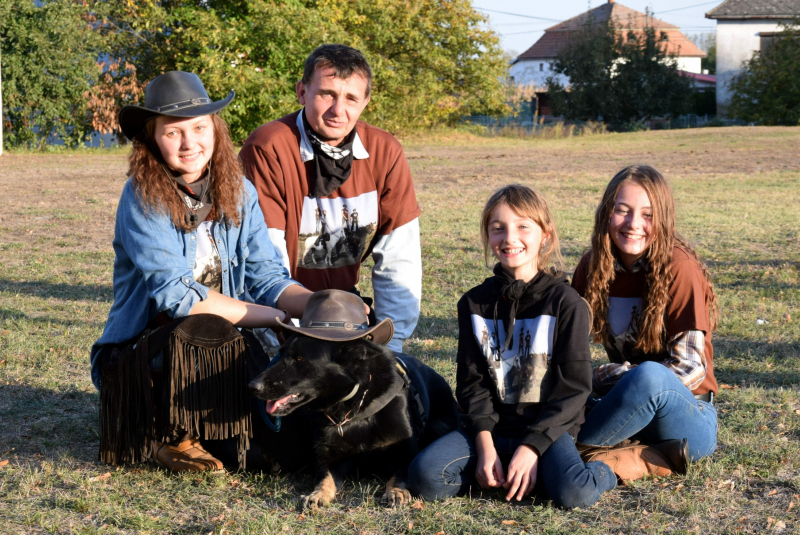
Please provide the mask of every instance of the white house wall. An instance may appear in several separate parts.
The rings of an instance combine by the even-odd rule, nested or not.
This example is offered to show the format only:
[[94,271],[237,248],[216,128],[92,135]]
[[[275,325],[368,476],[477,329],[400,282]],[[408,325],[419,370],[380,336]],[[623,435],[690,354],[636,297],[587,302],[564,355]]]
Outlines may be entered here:
[[[525,86],[529,86],[533,85],[536,90],[543,90],[546,85],[546,79],[550,76],[554,74],[551,68],[553,59],[524,59],[518,61],[510,67],[510,74],[513,78],[516,85]],[[568,84],[568,77],[561,75],[557,75],[557,78],[563,86]]]
[[[552,70],[552,64],[555,59],[523,59],[518,61],[510,67],[510,73],[515,84],[521,86],[529,86],[533,85],[536,90],[544,90],[547,78],[552,75],[564,86],[569,85],[569,77],[562,75],[556,75]],[[678,69],[694,73],[701,73],[701,58],[689,57],[677,57]]]
[[699,74],[701,74],[701,58],[697,57],[677,57],[677,63],[678,69],[684,71]]
[[767,32],[780,31],[780,21],[760,19],[746,20],[735,20],[717,19],[717,47],[716,70],[717,79],[716,92],[718,113],[724,116],[731,101],[730,81],[741,71],[743,63],[750,58],[754,52],[760,50],[760,32]]

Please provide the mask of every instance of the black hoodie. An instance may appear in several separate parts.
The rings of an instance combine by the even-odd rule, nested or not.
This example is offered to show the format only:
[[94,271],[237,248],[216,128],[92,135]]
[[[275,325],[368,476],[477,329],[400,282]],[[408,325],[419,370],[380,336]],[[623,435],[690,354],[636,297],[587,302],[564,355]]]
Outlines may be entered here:
[[[466,293],[458,303],[459,339],[457,358],[457,398],[464,412],[463,421],[467,431],[474,437],[481,431],[487,430],[498,436],[523,438],[522,442],[535,448],[541,456],[565,431],[575,438],[584,420],[583,409],[591,388],[592,373],[588,334],[590,326],[588,304],[566,283],[566,277],[541,271],[528,285],[526,293],[529,299],[521,299],[516,311],[511,340],[506,340],[512,303],[503,296],[503,288],[509,295],[507,277],[493,276]],[[525,305],[533,295],[533,302]]]

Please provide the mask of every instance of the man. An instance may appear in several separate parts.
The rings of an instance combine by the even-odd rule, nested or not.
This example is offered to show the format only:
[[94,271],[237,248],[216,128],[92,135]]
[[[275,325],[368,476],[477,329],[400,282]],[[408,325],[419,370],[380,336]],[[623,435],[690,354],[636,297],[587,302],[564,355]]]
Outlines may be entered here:
[[[375,314],[378,321],[389,318],[394,322],[395,332],[389,348],[400,353],[403,341],[411,335],[418,320],[421,291],[421,266],[418,219],[420,212],[415,196],[411,174],[400,143],[389,133],[358,120],[370,100],[372,70],[359,50],[342,45],[321,45],[307,58],[302,79],[295,86],[301,110],[261,126],[250,135],[240,153],[240,158],[248,178],[255,184],[270,237],[293,277],[311,290],[336,289],[355,291],[361,263],[371,254],[373,258],[372,280]],[[349,230],[346,219],[337,227],[338,219],[325,220],[325,213],[344,213],[345,206],[349,207]],[[323,230],[316,223],[315,214],[323,214]],[[324,250],[325,261],[317,261]]]

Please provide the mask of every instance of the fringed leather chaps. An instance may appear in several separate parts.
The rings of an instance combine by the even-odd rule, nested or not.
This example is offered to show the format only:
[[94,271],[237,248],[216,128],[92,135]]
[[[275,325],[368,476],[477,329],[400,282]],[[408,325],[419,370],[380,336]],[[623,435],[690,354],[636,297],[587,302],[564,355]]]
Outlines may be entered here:
[[152,439],[156,437],[154,422],[155,411],[153,399],[153,383],[148,365],[147,355],[149,331],[145,331],[134,344],[125,347],[122,351],[115,349],[112,358],[113,364],[104,367],[101,383],[100,398],[100,460],[113,465],[140,462],[150,459]]
[[[124,348],[116,365],[105,366],[101,383],[100,438],[100,459],[110,464],[133,463],[150,459],[152,454],[151,440],[166,441],[179,430],[207,440],[221,440],[238,436],[238,459],[240,468],[244,468],[252,432],[246,361],[248,350],[244,338],[231,323],[215,315],[204,314],[182,318],[152,332],[146,331],[133,343]],[[163,370],[154,372],[150,368],[150,359],[160,351],[163,356]],[[154,395],[154,376],[162,377],[155,385],[163,384]]]

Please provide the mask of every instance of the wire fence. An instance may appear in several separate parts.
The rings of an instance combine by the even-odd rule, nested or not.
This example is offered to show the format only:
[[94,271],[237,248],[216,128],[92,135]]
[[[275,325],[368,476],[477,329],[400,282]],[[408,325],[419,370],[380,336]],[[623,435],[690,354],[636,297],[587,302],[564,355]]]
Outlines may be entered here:
[[[523,135],[534,136],[556,130],[564,134],[575,135],[584,135],[588,133],[601,133],[607,131],[605,125],[602,121],[596,121],[566,120],[562,118],[545,116],[533,118],[529,113],[503,117],[495,117],[482,115],[465,117],[462,121],[466,124],[484,127],[486,134],[491,136],[512,135]],[[705,115],[688,114],[669,118],[655,118],[631,124],[631,130],[650,130],[695,128],[717,126],[744,126],[750,123],[737,119],[729,119],[707,114]]]

